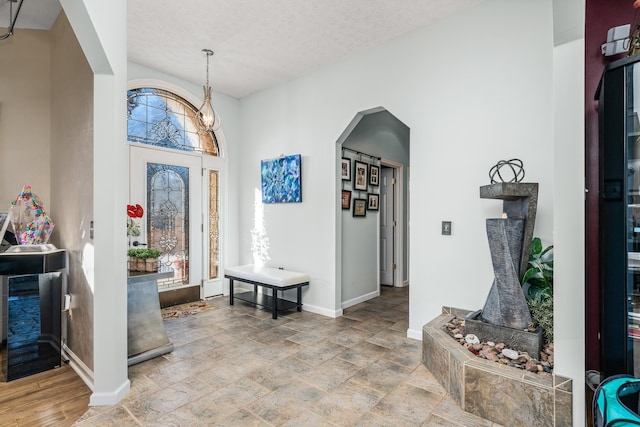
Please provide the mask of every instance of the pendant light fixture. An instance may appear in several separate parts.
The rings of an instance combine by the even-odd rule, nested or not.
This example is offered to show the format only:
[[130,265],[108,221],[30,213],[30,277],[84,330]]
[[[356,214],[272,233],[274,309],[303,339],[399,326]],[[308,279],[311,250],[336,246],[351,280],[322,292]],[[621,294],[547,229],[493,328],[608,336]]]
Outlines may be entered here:
[[18,0],[9,0],[9,26],[6,33],[0,36],[0,40],[4,40],[13,35],[13,31],[21,8],[24,0],[20,0],[19,1],[15,15],[13,13],[13,3],[17,2]]
[[220,128],[221,124],[221,120],[214,110],[211,99],[211,93],[212,89],[209,85],[209,57],[215,53],[209,49],[202,49],[202,51],[206,56],[206,84],[203,88],[204,96],[203,104],[197,112],[196,117],[197,123],[201,131],[206,132],[212,132]]

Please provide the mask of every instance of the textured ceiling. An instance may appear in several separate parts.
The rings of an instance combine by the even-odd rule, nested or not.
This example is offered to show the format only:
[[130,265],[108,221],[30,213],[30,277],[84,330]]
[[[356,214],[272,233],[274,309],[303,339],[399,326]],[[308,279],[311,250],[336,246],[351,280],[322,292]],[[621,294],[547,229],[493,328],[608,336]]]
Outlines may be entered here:
[[210,63],[210,80],[214,90],[236,97],[240,97],[300,75],[349,55],[429,24],[460,9],[479,3],[479,0],[208,0],[128,0],[128,56],[131,61],[198,83],[204,83],[206,60],[200,49],[209,48],[215,52]]
[[[15,28],[22,28],[42,30],[48,30],[51,26],[61,11],[61,7],[58,0],[24,0],[18,18]],[[10,24],[10,13],[11,9],[9,0],[0,0],[0,28],[7,28]],[[19,0],[13,3],[13,15],[15,15]],[[6,31],[0,31],[2,35]]]
[[[432,23],[448,15],[477,4],[484,0],[180,0],[128,0],[128,60],[198,84],[204,84],[206,60],[200,49],[207,48],[216,52],[210,61],[210,82],[215,91],[239,98],[330,64],[344,57]],[[34,19],[26,6],[59,7],[57,0],[26,0],[18,21],[17,28]],[[8,16],[7,0],[0,0],[0,26],[5,26],[2,20]]]

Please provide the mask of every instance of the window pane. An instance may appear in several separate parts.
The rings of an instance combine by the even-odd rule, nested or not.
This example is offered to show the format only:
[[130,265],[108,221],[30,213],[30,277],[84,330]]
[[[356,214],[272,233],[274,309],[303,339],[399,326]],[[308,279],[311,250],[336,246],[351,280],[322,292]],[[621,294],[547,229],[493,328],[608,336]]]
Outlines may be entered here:
[[149,88],[140,88],[127,91],[127,98],[128,140],[131,142],[140,143],[191,152],[198,152],[209,155],[218,156],[218,145],[213,133],[200,132],[196,126],[195,119],[196,108],[184,99],[170,92],[159,89]]

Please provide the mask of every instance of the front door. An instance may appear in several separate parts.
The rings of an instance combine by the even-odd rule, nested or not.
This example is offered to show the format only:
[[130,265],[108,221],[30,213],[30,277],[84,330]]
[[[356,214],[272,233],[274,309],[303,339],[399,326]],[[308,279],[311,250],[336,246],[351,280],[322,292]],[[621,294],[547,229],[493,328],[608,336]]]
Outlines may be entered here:
[[202,168],[201,156],[185,154],[173,151],[154,149],[130,145],[130,204],[141,204],[144,209],[140,233],[137,239],[130,242],[134,246],[136,241],[140,245],[161,250],[160,264],[162,268],[174,270],[174,277],[159,281],[159,292],[198,287],[197,294],[202,294],[203,280],[203,243]]

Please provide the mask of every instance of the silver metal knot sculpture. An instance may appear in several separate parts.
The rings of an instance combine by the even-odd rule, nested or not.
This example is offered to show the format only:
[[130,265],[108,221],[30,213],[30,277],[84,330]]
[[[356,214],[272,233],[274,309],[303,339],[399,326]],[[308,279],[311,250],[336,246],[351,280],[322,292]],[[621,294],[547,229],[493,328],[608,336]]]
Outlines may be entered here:
[[[519,159],[516,158],[508,160],[501,160],[495,165],[491,168],[489,172],[490,182],[493,184],[501,182],[522,182],[525,176],[525,172],[523,166],[523,162]],[[512,175],[510,179],[506,180],[502,175],[501,170],[506,167],[508,167]]]

